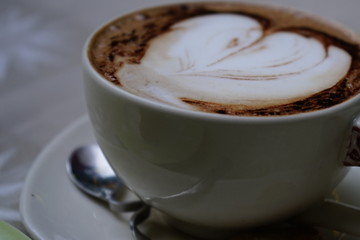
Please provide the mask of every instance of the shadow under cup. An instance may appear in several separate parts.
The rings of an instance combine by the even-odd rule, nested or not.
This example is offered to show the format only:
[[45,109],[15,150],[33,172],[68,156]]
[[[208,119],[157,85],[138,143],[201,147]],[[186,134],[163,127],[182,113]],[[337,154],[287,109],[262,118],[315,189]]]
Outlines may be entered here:
[[178,227],[194,233],[192,226],[200,226],[216,229],[243,229],[272,223],[292,217],[324,201],[325,196],[341,181],[348,169],[344,165],[358,165],[356,157],[349,160],[349,149],[351,137],[357,127],[355,119],[360,112],[360,96],[358,95],[336,106],[322,110],[307,113],[275,117],[252,117],[230,116],[184,110],[148,100],[129,93],[108,81],[95,70],[88,58],[86,45],[83,58],[84,66],[85,91],[89,114],[97,141],[115,171],[124,181],[130,190],[136,193],[144,202],[166,214]]

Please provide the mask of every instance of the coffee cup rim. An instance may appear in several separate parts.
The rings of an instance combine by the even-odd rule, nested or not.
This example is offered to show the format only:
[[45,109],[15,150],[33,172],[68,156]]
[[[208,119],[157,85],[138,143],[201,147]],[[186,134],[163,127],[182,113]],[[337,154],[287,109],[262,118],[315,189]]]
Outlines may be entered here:
[[[119,16],[111,19],[102,24],[89,35],[85,42],[82,52],[82,61],[85,72],[86,71],[104,88],[113,93],[120,95],[128,100],[144,106],[171,114],[185,117],[196,118],[211,121],[243,122],[260,123],[297,121],[302,120],[321,117],[329,115],[352,106],[359,102],[359,114],[360,112],[360,93],[357,94],[343,102],[327,108],[311,111],[286,115],[270,116],[246,116],[211,113],[185,109],[141,97],[131,93],[112,83],[99,73],[92,64],[89,57],[89,48],[96,34],[107,25],[118,19],[134,12],[135,11],[129,11]],[[147,9],[168,5],[170,6],[175,4],[166,4],[144,7]],[[343,26],[342,25],[331,20],[327,20],[332,25],[339,27]],[[279,5],[275,5],[263,4],[264,6],[285,8]],[[252,3],[242,2],[240,3],[259,5],[259,3]],[[314,15],[302,10],[296,10],[307,14]],[[355,34],[352,30],[346,27],[350,33]],[[325,20],[322,17],[316,16],[320,20]],[[285,9],[294,10],[296,9],[289,7]],[[174,3],[178,5],[182,3]],[[206,3],[207,1],[202,1]],[[356,34],[360,38],[360,36]]]
[[261,123],[262,122],[274,122],[295,121],[321,117],[326,115],[330,115],[341,110],[356,104],[359,101],[359,114],[360,112],[360,93],[351,98],[343,102],[328,108],[307,112],[288,115],[270,116],[244,116],[220,114],[197,111],[184,109],[141,97],[134,94],[130,93],[118,86],[117,86],[109,81],[99,73],[91,63],[88,57],[87,44],[86,44],[82,55],[85,71],[103,88],[112,93],[123,97],[130,101],[149,108],[165,112],[169,114],[192,118],[205,119],[212,121],[245,122]]

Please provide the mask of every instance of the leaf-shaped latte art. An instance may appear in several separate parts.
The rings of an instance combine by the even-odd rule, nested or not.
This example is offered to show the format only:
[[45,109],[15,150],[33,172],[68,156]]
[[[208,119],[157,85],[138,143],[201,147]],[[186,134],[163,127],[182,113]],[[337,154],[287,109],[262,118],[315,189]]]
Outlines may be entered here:
[[295,31],[281,30],[266,32],[258,21],[248,16],[237,14],[213,14],[191,18],[174,25],[166,32],[151,40],[145,55],[142,59],[140,64],[126,65],[118,71],[118,75],[126,89],[132,92],[174,105],[191,109],[196,102],[207,103],[211,105],[236,105],[238,109],[254,109],[285,104],[300,100],[334,86],[346,75],[350,68],[352,59],[348,52],[336,46],[325,44],[315,37],[305,36]]

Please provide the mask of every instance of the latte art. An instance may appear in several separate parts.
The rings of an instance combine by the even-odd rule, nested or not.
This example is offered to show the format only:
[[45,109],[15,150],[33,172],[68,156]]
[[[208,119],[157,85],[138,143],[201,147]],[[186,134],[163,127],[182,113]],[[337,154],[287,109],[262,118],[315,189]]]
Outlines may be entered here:
[[239,3],[195,3],[177,4],[149,9],[133,13],[115,20],[96,33],[88,53],[93,65],[103,77],[124,90],[139,97],[188,110],[243,116],[263,116],[286,115],[315,111],[335,106],[357,95],[360,91],[360,57],[359,36],[344,28],[331,24],[324,20],[301,12],[273,7]]
[[286,31],[265,32],[260,23],[255,19],[246,16],[235,14],[213,14],[185,20],[174,25],[165,33],[153,39],[140,64],[130,64],[126,65],[118,71],[117,75],[126,89],[131,92],[184,108],[193,108],[192,102],[198,101],[229,105],[238,105],[237,109],[248,109],[261,108],[278,104],[285,104],[306,98],[333,86],[347,74],[351,64],[351,56],[344,50],[335,46],[328,46],[313,37],[306,37],[296,32]]

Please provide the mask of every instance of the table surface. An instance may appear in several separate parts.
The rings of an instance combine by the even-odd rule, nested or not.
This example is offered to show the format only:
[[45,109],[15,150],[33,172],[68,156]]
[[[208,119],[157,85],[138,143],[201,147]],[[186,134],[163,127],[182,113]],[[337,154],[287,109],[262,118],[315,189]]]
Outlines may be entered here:
[[[21,222],[19,210],[19,197],[28,170],[38,154],[54,136],[73,121],[86,113],[86,108],[82,83],[81,60],[81,54],[83,43],[91,32],[103,23],[125,12],[152,5],[170,2],[178,2],[174,0],[104,0],[100,1],[90,0],[64,0],[60,1],[50,0],[1,0],[0,5],[0,110],[1,114],[0,123],[0,219],[9,223],[23,231],[25,230]],[[259,2],[272,3],[294,7],[322,15],[331,18],[360,32],[360,0],[264,0]]]

